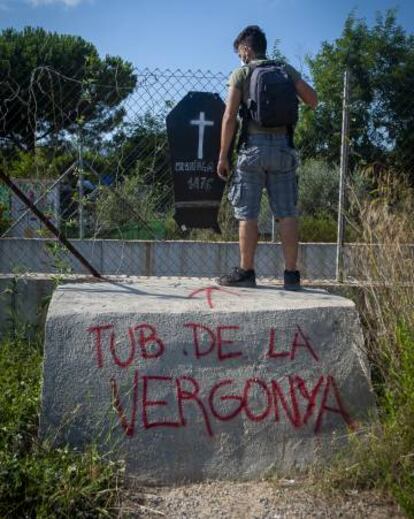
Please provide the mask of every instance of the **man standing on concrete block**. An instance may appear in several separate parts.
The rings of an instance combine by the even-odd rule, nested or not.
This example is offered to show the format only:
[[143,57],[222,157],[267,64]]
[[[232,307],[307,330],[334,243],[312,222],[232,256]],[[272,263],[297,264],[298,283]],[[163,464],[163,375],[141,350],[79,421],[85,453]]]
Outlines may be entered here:
[[263,188],[267,188],[272,214],[279,222],[283,253],[285,261],[284,288],[290,290],[300,290],[300,274],[297,269],[298,243],[297,203],[298,193],[296,170],[298,162],[296,152],[293,146],[293,132],[298,116],[297,97],[314,109],[317,104],[317,96],[313,88],[302,79],[300,73],[288,64],[266,59],[267,43],[265,33],[257,26],[248,26],[239,34],[234,42],[234,49],[241,59],[242,67],[235,70],[230,76],[228,98],[222,124],[221,143],[217,172],[222,179],[227,180],[230,174],[229,151],[236,128],[239,107],[242,119],[237,166],[232,178],[228,196],[239,224],[240,267],[236,267],[232,272],[219,278],[219,284],[227,286],[255,287],[254,259],[258,238],[258,227],[257,222]]

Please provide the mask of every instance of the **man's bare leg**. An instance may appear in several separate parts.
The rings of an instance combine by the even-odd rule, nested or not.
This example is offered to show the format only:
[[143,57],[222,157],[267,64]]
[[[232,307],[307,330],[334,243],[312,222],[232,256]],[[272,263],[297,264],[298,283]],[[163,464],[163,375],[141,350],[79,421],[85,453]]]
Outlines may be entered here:
[[281,218],[279,222],[279,228],[286,270],[293,271],[297,270],[298,250],[298,242],[299,238],[298,227],[298,221],[296,217],[287,217],[285,218]]
[[239,223],[239,237],[240,259],[240,267],[244,270],[249,270],[254,269],[254,258],[257,244],[258,240],[258,229],[257,220],[241,220]]

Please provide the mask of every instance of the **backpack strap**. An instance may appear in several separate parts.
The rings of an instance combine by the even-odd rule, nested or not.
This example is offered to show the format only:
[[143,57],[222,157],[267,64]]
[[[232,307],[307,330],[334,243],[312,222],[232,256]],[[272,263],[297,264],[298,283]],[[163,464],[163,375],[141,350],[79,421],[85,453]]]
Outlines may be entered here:
[[242,102],[239,109],[239,116],[241,120],[241,128],[237,144],[237,151],[239,151],[242,145],[246,140],[247,136],[247,132],[250,116],[249,109],[244,97],[246,90],[249,96],[250,82],[251,76],[254,69],[259,65],[250,63],[245,65],[248,69],[248,73],[246,77],[245,83],[243,86],[242,98]]

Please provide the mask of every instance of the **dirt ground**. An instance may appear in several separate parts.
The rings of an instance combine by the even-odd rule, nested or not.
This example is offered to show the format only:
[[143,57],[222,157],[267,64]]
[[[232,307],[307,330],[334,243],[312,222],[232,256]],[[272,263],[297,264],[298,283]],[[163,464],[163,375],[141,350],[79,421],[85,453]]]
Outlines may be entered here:
[[242,519],[340,518],[353,519],[365,518],[380,519],[401,518],[405,517],[396,504],[386,497],[374,492],[362,492],[352,491],[329,497],[313,490],[304,481],[294,480],[280,480],[242,483],[215,482],[173,487],[155,488],[138,488],[130,492],[122,507],[122,512],[137,518],[152,519],[158,517],[165,517],[171,519]]

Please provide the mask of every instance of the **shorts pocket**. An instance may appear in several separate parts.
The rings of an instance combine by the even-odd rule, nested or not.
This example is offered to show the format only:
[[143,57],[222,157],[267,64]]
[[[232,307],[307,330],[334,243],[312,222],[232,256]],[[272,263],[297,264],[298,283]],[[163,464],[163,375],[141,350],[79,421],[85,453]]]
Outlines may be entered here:
[[256,146],[248,146],[240,151],[237,164],[237,169],[244,171],[254,171],[260,169],[261,163],[261,153],[260,149]]
[[279,171],[286,172],[294,170],[298,165],[298,156],[296,150],[292,148],[284,148],[279,151]]
[[230,187],[228,193],[227,197],[230,202],[232,206],[236,206],[240,203],[242,195],[242,186],[240,182],[233,182]]

